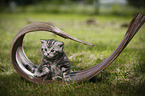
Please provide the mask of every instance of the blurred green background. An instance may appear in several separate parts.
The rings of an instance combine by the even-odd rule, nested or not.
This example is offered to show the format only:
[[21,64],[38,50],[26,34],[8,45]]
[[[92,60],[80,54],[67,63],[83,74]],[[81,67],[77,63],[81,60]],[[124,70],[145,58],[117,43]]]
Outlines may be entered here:
[[62,38],[55,35],[44,32],[40,32],[30,33],[25,36],[23,44],[24,50],[29,59],[35,64],[40,65],[42,56],[40,50],[41,46],[40,39],[56,39],[65,43],[64,50],[70,61],[71,65],[71,71],[76,71],[85,69],[93,66],[99,63],[107,58],[115,49],[119,44],[123,38],[127,30],[129,23],[138,12],[145,14],[145,0],[0,0],[0,96],[66,96],[144,96],[145,84],[145,25],[143,26],[121,54],[113,63],[100,73],[91,80],[80,83],[66,84],[68,83],[62,84],[55,83],[53,84],[45,84],[37,85],[22,79],[12,66],[10,59],[10,50],[12,41],[17,32],[24,26],[31,23],[36,22],[46,22],[51,24],[59,28],[63,31],[72,36],[84,41],[91,43],[95,45],[94,47],[87,46],[70,40],[65,40]]
[[40,0],[42,1],[38,0],[1,0],[0,3],[0,12],[18,13],[21,12],[29,12],[46,13],[71,13],[88,14],[107,14],[124,15],[132,15],[138,12],[140,12],[144,13],[145,11],[144,12],[145,5],[145,1],[143,0]]

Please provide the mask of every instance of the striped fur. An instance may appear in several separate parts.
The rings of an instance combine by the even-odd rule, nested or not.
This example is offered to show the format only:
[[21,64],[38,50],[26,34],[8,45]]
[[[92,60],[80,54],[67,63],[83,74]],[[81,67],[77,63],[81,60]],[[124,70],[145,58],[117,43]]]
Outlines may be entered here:
[[43,56],[42,61],[38,68],[35,70],[34,75],[37,77],[42,77],[47,76],[45,77],[49,80],[62,80],[69,81],[70,77],[69,78],[70,68],[70,63],[67,57],[63,51],[64,43],[53,39],[49,39],[51,40],[41,40],[42,46],[42,47],[41,51]]

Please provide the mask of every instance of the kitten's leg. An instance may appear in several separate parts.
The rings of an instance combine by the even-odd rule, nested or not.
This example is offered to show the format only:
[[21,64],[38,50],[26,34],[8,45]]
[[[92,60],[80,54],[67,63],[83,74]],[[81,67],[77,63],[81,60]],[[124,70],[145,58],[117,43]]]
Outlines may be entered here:
[[70,81],[71,79],[69,75],[70,70],[71,69],[67,68],[62,67],[63,77],[64,81]]
[[50,67],[53,68],[50,70],[54,73],[53,74],[52,80],[62,80],[63,79],[62,76],[62,72],[58,67],[54,66]]

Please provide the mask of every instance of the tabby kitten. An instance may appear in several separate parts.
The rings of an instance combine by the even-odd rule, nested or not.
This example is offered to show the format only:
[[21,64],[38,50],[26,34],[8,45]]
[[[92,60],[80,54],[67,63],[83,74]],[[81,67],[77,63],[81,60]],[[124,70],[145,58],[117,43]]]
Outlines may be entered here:
[[62,80],[69,81],[70,79],[69,75],[70,71],[70,63],[67,57],[63,51],[64,43],[53,39],[49,39],[51,40],[41,40],[42,46],[41,51],[43,56],[42,61],[38,68],[35,70],[34,75],[37,77],[42,77],[46,76],[46,79],[53,80]]

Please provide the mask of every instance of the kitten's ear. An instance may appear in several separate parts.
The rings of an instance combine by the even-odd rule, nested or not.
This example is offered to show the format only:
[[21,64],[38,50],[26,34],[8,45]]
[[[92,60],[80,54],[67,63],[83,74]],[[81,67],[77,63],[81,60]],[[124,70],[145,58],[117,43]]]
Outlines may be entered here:
[[42,44],[46,42],[46,40],[40,40]]
[[63,48],[64,44],[63,42],[59,42],[58,44],[61,48],[62,46]]

